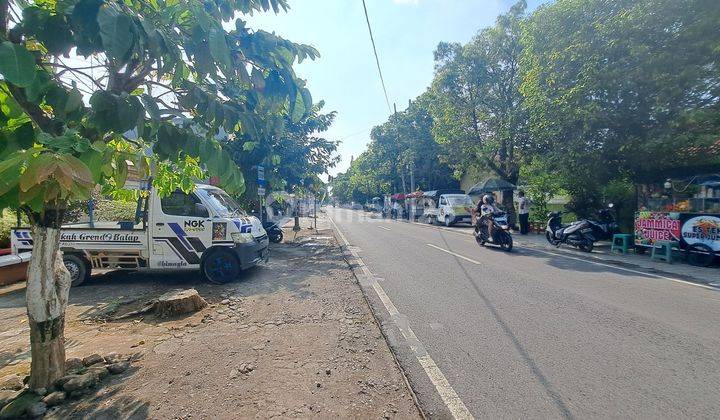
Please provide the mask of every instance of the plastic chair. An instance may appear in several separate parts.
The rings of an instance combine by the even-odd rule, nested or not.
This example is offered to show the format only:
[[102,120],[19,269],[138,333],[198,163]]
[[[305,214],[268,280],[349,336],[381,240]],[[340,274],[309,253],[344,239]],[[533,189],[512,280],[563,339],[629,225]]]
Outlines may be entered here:
[[627,254],[632,240],[635,235],[627,234],[614,234],[612,239],[611,252],[616,251],[616,250],[624,254]]
[[[679,242],[675,241],[654,241],[651,254],[651,260],[656,259],[665,261],[671,264],[673,263],[672,258],[672,251],[674,247],[679,247]],[[662,253],[658,252],[658,250],[662,250]]]

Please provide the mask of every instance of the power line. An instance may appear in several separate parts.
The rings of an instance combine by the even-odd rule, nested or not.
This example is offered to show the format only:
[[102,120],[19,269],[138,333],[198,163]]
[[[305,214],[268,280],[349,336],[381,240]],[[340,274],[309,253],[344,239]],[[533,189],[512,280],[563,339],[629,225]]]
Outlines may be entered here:
[[389,111],[392,112],[389,101],[387,91],[381,69],[373,35],[370,23],[366,6],[365,0],[362,1],[366,20],[373,49],[376,63],[384,94]]

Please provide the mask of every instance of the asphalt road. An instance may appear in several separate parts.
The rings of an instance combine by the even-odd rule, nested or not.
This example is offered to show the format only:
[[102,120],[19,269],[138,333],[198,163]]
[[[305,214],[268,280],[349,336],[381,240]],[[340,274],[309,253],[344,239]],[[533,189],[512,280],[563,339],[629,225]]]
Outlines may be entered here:
[[[365,279],[364,288],[401,364],[406,371],[424,410],[432,417],[452,417],[446,390],[454,391],[464,407],[476,418],[679,418],[720,418],[720,291],[703,288],[558,255],[535,249],[518,247],[511,253],[480,247],[460,227],[457,233],[429,226],[368,218],[363,212],[329,208],[327,212],[367,268],[370,277],[388,297],[384,302]],[[431,379],[426,361],[431,360],[441,373],[441,381]],[[414,332],[415,338],[392,332],[409,328]],[[426,351],[428,359],[417,358]]]

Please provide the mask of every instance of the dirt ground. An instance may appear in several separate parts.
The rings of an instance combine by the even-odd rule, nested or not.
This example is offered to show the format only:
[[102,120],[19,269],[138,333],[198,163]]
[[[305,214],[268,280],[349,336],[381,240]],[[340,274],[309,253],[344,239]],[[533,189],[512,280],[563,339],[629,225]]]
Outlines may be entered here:
[[[318,231],[304,229],[292,243],[293,232],[286,229],[286,244],[272,244],[270,264],[247,271],[237,282],[226,285],[212,285],[201,281],[195,273],[134,273],[110,272],[98,274],[82,286],[72,289],[66,331],[67,357],[82,357],[95,353],[139,353],[140,359],[128,373],[112,377],[88,397],[49,410],[46,418],[188,418],[289,417],[416,418],[420,416],[405,382],[352,274],[342,256],[325,219],[320,218]],[[28,334],[22,285],[0,288],[0,377],[10,374],[25,375],[29,370]],[[171,289],[195,287],[210,304],[208,308],[186,317],[177,319],[159,319],[149,316],[112,321],[111,317],[131,311]],[[307,228],[310,224],[306,218],[300,225]]]

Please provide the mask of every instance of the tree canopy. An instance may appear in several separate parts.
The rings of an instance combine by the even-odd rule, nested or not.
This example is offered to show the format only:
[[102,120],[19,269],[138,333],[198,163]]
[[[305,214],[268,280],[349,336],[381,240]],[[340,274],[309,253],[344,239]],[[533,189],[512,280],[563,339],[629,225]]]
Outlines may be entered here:
[[609,2],[594,0],[564,0],[540,8],[525,22],[522,40],[525,48],[522,59],[523,79],[522,89],[531,117],[529,132],[534,140],[549,145],[545,156],[553,163],[552,168],[562,175],[564,186],[579,202],[579,207],[593,207],[601,196],[599,189],[606,182],[623,178],[637,182],[658,177],[657,173],[691,166],[683,150],[708,145],[719,137],[720,71],[718,57],[720,45],[720,3],[710,0],[624,0]]
[[62,263],[58,230],[69,202],[88,198],[98,184],[108,191],[122,188],[130,171],[146,178],[152,174],[153,184],[162,195],[179,187],[190,191],[194,180],[212,173],[230,193],[241,194],[245,188],[243,173],[218,140],[225,136],[261,141],[272,136],[280,137],[286,116],[296,123],[312,113],[312,99],[304,81],[295,76],[293,64],[319,56],[313,47],[293,43],[268,32],[247,27],[243,16],[257,12],[287,10],[287,0],[137,0],[123,1],[89,0],[8,0],[0,2],[0,201],[0,208],[11,207],[23,210],[33,226],[34,249],[28,274],[27,297],[32,349],[31,388],[45,388],[64,373],[63,325],[70,278]]
[[[581,214],[593,213],[603,201],[617,196],[627,200],[633,184],[654,181],[661,177],[685,177],[701,171],[718,171],[720,159],[713,146],[720,138],[720,2],[712,0],[557,0],[526,14],[526,2],[521,0],[466,44],[440,42],[435,52],[435,75],[429,90],[421,96],[432,121],[430,135],[441,149],[427,148],[451,168],[456,179],[465,174],[486,173],[527,187],[544,202],[550,197],[541,191],[547,188],[570,195],[572,209]],[[394,140],[383,146],[397,155],[378,153],[375,137],[367,150],[346,173],[338,176],[334,187],[344,198],[364,196],[365,192],[401,192],[403,172],[391,171],[404,146]],[[363,165],[383,173],[383,183],[373,183],[374,173],[358,169]],[[387,123],[376,128],[380,134],[388,124],[398,124],[396,116],[390,116]],[[509,198],[503,205],[512,208]]]
[[416,189],[425,190],[435,188],[456,187],[457,183],[449,166],[440,160],[441,148],[432,135],[433,119],[428,108],[430,96],[427,92],[411,103],[405,111],[396,113],[390,117],[388,122],[374,128],[371,132],[371,141],[367,150],[355,159],[346,173],[338,175],[332,182],[333,195],[341,201],[347,202],[351,201],[364,202],[378,195],[400,192],[411,193],[411,170]]

